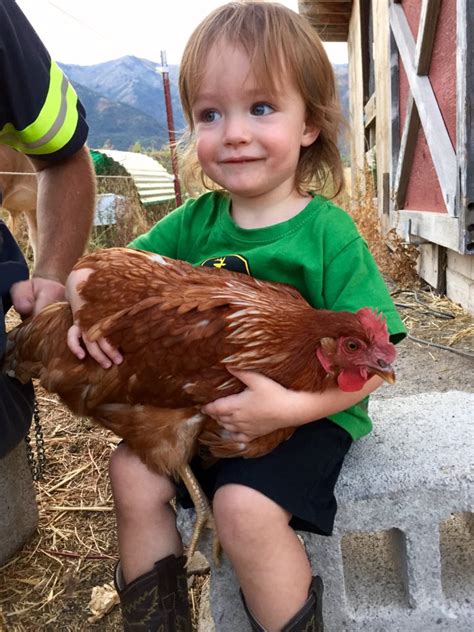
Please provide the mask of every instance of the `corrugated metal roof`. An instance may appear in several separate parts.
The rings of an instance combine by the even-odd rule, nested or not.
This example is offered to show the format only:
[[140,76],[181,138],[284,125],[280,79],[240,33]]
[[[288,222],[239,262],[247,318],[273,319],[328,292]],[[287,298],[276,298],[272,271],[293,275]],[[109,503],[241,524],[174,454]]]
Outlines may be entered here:
[[147,205],[155,204],[176,198],[175,197],[174,182],[174,176],[166,171],[166,169],[157,161],[151,157],[140,153],[115,150],[99,149],[100,153],[103,153],[122,165],[133,178],[139,194],[142,204]]

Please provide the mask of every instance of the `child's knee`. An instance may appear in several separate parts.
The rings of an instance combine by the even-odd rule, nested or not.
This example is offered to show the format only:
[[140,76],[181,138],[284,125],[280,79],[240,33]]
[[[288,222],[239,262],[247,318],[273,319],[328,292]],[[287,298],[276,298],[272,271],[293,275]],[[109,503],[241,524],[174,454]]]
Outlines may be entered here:
[[279,506],[259,492],[246,486],[234,484],[228,484],[219,488],[214,497],[213,504],[213,511],[218,535],[224,549],[230,546],[238,546],[242,543],[248,545],[260,537],[265,531],[269,521],[286,520],[285,513]]
[[119,511],[128,509],[133,511],[143,505],[147,508],[162,504],[167,504],[175,494],[175,489],[173,484],[166,476],[162,476],[152,471],[130,450],[126,444],[121,443],[111,455],[109,466],[109,474],[116,507]]

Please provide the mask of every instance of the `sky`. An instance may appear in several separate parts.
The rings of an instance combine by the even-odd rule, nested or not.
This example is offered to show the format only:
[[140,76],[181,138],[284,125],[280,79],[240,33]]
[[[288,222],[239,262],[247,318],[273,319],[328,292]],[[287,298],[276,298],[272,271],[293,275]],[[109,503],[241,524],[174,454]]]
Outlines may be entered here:
[[[133,0],[129,3],[113,0],[17,0],[17,3],[26,15],[55,60],[64,63],[90,65],[129,55],[140,57],[159,62],[161,50],[166,50],[168,64],[179,64],[185,44],[192,31],[205,16],[216,7],[225,4],[225,0]],[[327,44],[328,55],[333,63],[346,63],[347,51],[345,44]],[[293,10],[297,10],[297,0],[279,0]]]

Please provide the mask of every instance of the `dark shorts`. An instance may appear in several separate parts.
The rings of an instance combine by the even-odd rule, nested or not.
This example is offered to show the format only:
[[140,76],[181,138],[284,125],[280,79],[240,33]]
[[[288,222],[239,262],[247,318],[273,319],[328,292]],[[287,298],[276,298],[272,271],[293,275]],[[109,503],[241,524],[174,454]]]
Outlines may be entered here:
[[[237,458],[220,460],[211,467],[204,469],[198,456],[191,463],[193,470],[206,494],[211,498],[220,486],[233,483],[247,486],[259,491],[292,514],[290,525],[295,529],[323,535],[331,535],[337,507],[334,490],[345,456],[352,442],[351,437],[344,429],[327,419],[300,426],[288,441],[282,443],[270,453],[260,458],[250,459]],[[188,508],[194,506],[184,486],[181,482],[178,486],[177,500],[183,507]]]

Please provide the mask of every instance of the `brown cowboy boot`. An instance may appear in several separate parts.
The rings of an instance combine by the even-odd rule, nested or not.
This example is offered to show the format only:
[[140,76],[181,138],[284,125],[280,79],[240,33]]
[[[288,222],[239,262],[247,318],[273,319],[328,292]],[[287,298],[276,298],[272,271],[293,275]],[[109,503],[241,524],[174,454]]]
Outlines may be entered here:
[[[308,599],[302,607],[286,624],[282,629],[282,632],[324,632],[322,612],[322,606],[323,584],[322,580],[319,576],[315,576],[312,580],[309,591]],[[242,593],[241,594],[243,604],[251,626],[252,632],[265,632],[265,630],[249,611]]]
[[117,565],[114,578],[115,586],[120,598],[124,628],[124,632],[192,632],[191,617],[188,596],[187,580],[184,556],[176,558],[173,554],[155,563],[151,571],[140,576],[125,586],[119,562]]

